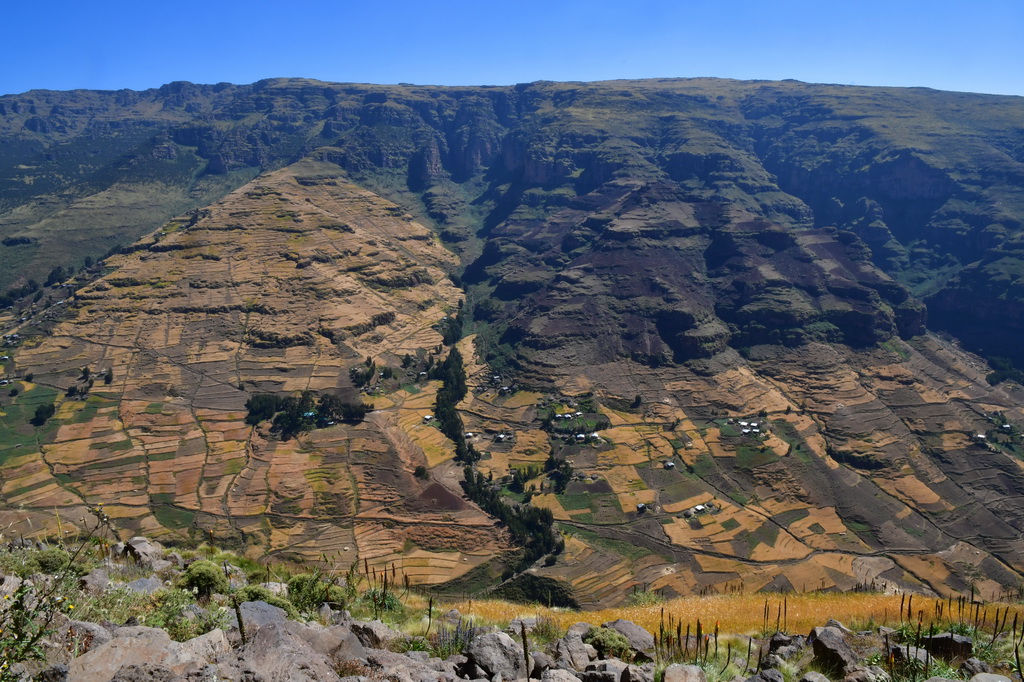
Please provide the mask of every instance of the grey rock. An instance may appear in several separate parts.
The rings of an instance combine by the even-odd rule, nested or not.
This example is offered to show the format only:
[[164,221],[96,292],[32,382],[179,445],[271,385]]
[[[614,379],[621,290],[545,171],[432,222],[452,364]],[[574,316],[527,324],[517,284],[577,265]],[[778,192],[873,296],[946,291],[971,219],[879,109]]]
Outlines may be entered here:
[[663,682],[707,682],[705,673],[700,667],[692,665],[672,664],[665,668],[663,676]]
[[511,620],[506,630],[507,633],[514,637],[520,636],[522,628],[525,627],[527,633],[531,632],[536,628],[538,620],[536,617],[521,617]]
[[891,679],[887,672],[881,668],[876,666],[853,666],[843,679],[843,682],[891,682]]
[[152,568],[155,562],[162,560],[163,548],[161,544],[151,541],[144,537],[139,536],[133,538],[126,542],[121,552],[125,556],[132,558],[140,565],[148,568]]
[[176,675],[172,669],[164,665],[150,662],[140,662],[142,663],[123,665],[115,674],[109,682],[170,682]]
[[830,619],[826,622],[825,627],[833,627],[839,630],[845,634],[850,634],[853,632],[839,621],[834,619]]
[[803,649],[803,647],[792,644],[791,645],[783,646],[777,649],[774,653],[774,655],[784,660],[788,660],[796,656],[799,656]]
[[402,637],[401,633],[396,632],[377,619],[369,622],[355,621],[349,624],[351,630],[364,646],[377,649],[382,649],[387,647],[389,643]]
[[818,672],[814,671],[808,671],[800,678],[799,682],[830,682],[829,678],[822,674]]
[[599,661],[589,664],[584,672],[579,676],[583,682],[620,682],[622,675],[628,669],[628,664],[618,659],[611,658]]
[[125,584],[124,586],[127,590],[138,593],[150,594],[164,588],[164,584],[158,579],[150,577],[151,578],[141,578]]
[[969,637],[948,632],[922,638],[922,645],[934,655],[949,661],[954,658],[963,659],[971,658],[973,652],[973,641]]
[[35,679],[39,682],[66,682],[68,679],[68,666],[64,664],[58,664],[40,672]]
[[112,637],[111,631],[96,623],[71,620],[58,630],[59,641],[61,641],[64,649],[76,656],[83,654],[110,641]]
[[774,654],[779,648],[792,645],[793,641],[792,637],[786,634],[779,632],[773,634],[769,641],[769,651]]
[[325,680],[336,680],[338,676],[334,669],[335,665],[329,657],[318,651],[304,638],[316,630],[295,622],[279,621],[262,624],[240,651],[238,658],[240,663],[248,666],[257,671],[269,682],[311,682]]
[[500,674],[503,679],[515,680],[526,676],[526,664],[522,649],[507,634],[498,632],[487,634],[474,638],[467,648],[466,654],[470,661],[484,670],[489,678]]
[[[262,601],[244,602],[239,605],[246,636],[250,638],[254,635],[263,627],[275,623],[281,623],[287,620],[287,613],[282,609]],[[233,609],[230,613],[232,617],[235,615]]]
[[550,669],[543,672],[540,678],[542,682],[579,682],[579,678],[567,671],[562,669]]
[[930,658],[928,652],[924,649],[906,645],[892,644],[889,648],[889,654],[895,662],[904,663],[916,661],[924,665]]
[[446,612],[441,616],[441,620],[448,623],[453,625],[458,623],[462,618],[462,614],[456,609],[452,608]]
[[69,678],[78,682],[109,682],[126,666],[143,663],[159,667],[143,670],[126,671],[125,676],[130,674],[138,676],[125,678],[124,682],[131,680],[163,679],[158,677],[137,677],[144,674],[161,675],[160,667],[168,668],[175,676],[203,667],[216,657],[230,650],[224,631],[214,630],[207,634],[182,643],[172,642],[164,630],[142,627],[121,627],[116,630],[111,640],[72,660],[69,665]]
[[531,670],[530,678],[540,678],[544,671],[556,668],[555,660],[545,652],[537,651],[531,651],[531,657],[534,664]]
[[555,643],[555,657],[559,668],[581,671],[585,669],[591,658],[580,634],[571,632]]
[[643,628],[628,620],[619,619],[606,623],[601,626],[615,631],[624,636],[628,641],[636,659],[642,661],[653,660],[655,643],[653,635]]
[[762,661],[762,668],[767,669],[778,669],[783,665],[784,659],[775,654],[767,654]]
[[754,675],[754,676],[747,678],[747,682],[785,682],[784,677],[780,671],[773,669],[764,669]]
[[574,634],[582,637],[594,626],[589,623],[581,622],[577,622],[568,628],[567,634]]
[[641,665],[636,665],[632,664],[627,667],[620,678],[621,682],[654,682],[654,673],[655,671],[653,662]]
[[268,590],[272,595],[287,597],[287,584],[279,582],[267,582],[265,583],[260,583],[260,586]]
[[982,673],[992,673],[992,668],[988,664],[978,658],[972,657],[963,662],[959,669],[967,678]]
[[92,595],[97,596],[102,594],[106,591],[110,584],[110,580],[106,571],[98,567],[79,579],[79,587],[84,591]]
[[971,677],[970,682],[1011,682],[1009,677],[992,673],[980,673]]
[[814,654],[814,660],[822,669],[835,671],[844,675],[848,674],[857,663],[857,658],[845,638],[843,632],[836,628],[830,627],[815,627],[809,636]]

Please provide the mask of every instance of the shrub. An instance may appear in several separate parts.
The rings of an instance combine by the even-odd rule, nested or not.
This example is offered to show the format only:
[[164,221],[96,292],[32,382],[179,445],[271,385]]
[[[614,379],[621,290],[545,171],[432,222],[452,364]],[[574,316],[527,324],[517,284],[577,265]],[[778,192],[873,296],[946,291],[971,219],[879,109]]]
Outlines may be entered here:
[[627,639],[619,633],[608,628],[599,628],[591,627],[583,637],[583,641],[595,647],[601,658],[615,657],[625,661],[628,659],[631,648]]
[[191,564],[183,573],[179,582],[184,589],[189,590],[203,599],[207,599],[214,593],[226,593],[229,589],[229,583],[228,579],[217,565],[209,561],[200,560]]
[[378,588],[371,588],[364,593],[361,599],[366,604],[377,614],[385,612],[388,613],[400,613],[404,610],[404,606],[398,597],[392,591],[388,591]]
[[[174,641],[185,641],[226,625],[228,620],[227,612],[218,606],[213,606],[209,609],[195,608],[195,598],[191,592],[180,589],[172,589],[156,592],[153,596],[154,610],[144,618],[146,626],[164,628]],[[191,612],[191,616],[186,618],[186,612]]]
[[285,610],[289,619],[299,619],[299,614],[294,604],[287,599],[277,595],[272,594],[268,589],[258,585],[247,585],[239,590],[236,594],[239,602],[256,601],[262,601]]
[[38,564],[41,571],[48,574],[54,574],[64,568],[68,567],[70,558],[67,552],[61,548],[53,547],[37,553],[35,559]]
[[346,595],[342,587],[324,581],[319,573],[303,574],[292,577],[288,582],[288,600],[301,611],[313,612],[325,602],[346,603]]

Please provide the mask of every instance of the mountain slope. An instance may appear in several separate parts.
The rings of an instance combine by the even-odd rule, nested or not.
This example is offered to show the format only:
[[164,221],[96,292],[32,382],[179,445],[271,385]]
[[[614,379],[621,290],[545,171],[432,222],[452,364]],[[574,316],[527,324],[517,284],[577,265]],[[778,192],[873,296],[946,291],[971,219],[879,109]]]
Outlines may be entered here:
[[[700,590],[850,589],[864,584],[937,593],[975,589],[992,597],[1021,579],[1024,398],[1017,383],[988,384],[989,367],[934,330],[945,331],[1007,367],[1021,360],[1020,234],[1024,207],[1024,100],[933,91],[694,79],[470,88],[348,85],[277,79],[248,86],[175,84],[143,93],[34,93],[0,99],[0,133],[14,144],[0,165],[5,184],[4,254],[40,253],[6,274],[13,284],[46,272],[76,240],[122,244],[176,212],[182,215],[80,277],[67,303],[55,303],[67,288],[44,288],[34,310],[23,296],[8,331],[48,333],[15,349],[8,377],[34,376],[7,403],[2,490],[9,520],[43,524],[49,510],[117,496],[116,516],[133,531],[229,537],[255,554],[313,559],[326,549],[385,566],[398,561],[422,583],[458,578],[474,589],[501,570],[490,562],[509,542],[460,492],[456,448],[429,419],[439,383],[426,380],[463,327],[472,335],[459,343],[471,389],[458,407],[468,442],[481,457],[475,465],[510,503],[550,508],[566,549],[530,570],[569,585],[577,601],[594,606],[623,600],[633,584],[684,594]],[[305,389],[376,407],[361,424],[325,424],[295,438],[244,422],[246,402],[259,394],[296,395]],[[45,427],[27,425],[32,409],[75,386]],[[81,397],[84,367],[114,370],[112,383]],[[101,124],[129,131],[109,148],[97,141]],[[100,225],[71,219],[85,205],[109,217]],[[161,200],[133,204],[145,183]],[[137,217],[111,230],[119,210]]]

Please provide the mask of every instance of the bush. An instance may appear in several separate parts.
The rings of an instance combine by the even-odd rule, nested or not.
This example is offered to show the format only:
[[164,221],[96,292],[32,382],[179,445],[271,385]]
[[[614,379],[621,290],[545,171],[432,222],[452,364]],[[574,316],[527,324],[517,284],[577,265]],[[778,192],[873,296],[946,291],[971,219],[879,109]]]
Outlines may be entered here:
[[179,584],[185,589],[191,591],[202,599],[207,599],[214,593],[226,593],[230,587],[228,579],[217,565],[209,561],[200,560],[191,564],[184,572],[179,580]]
[[[156,592],[153,596],[154,611],[144,617],[145,626],[163,628],[174,641],[184,641],[209,632],[214,629],[226,626],[228,619],[227,611],[218,606],[212,605],[208,610],[196,608],[193,594],[180,588]],[[187,610],[192,612],[193,617],[184,617]]]
[[288,582],[288,600],[301,611],[314,612],[325,602],[332,602],[346,605],[346,596],[343,588],[324,581],[319,573],[303,574],[292,577]]
[[391,591],[385,591],[379,588],[371,588],[362,595],[362,601],[377,614],[384,612],[391,613],[400,613],[404,610],[404,606],[397,596]]
[[595,647],[601,658],[615,657],[625,661],[629,661],[631,648],[627,639],[619,633],[608,628],[599,628],[591,627],[583,637],[583,641]]
[[247,585],[239,590],[236,594],[239,602],[262,601],[282,609],[286,611],[288,618],[293,619],[298,619],[299,615],[298,611],[292,602],[280,596],[272,594],[268,589],[258,585]]
[[64,568],[68,567],[70,557],[66,551],[60,548],[54,547],[38,552],[35,559],[39,566],[41,571],[48,574],[54,574]]

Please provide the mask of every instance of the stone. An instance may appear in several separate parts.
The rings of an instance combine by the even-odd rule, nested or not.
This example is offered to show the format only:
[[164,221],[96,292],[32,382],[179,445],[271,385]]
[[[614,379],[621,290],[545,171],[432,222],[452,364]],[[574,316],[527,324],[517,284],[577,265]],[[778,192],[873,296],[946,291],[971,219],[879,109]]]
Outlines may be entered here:
[[774,653],[780,648],[786,646],[790,646],[793,642],[793,638],[785,633],[777,632],[769,639],[769,652]]
[[151,594],[164,588],[164,583],[155,578],[141,578],[125,584],[124,586],[127,590],[138,593]]
[[102,626],[92,622],[76,621],[72,620],[67,622],[59,631],[59,638],[63,644],[63,648],[75,657],[83,654],[110,641],[113,637],[110,631]]
[[615,631],[624,636],[628,641],[636,659],[642,661],[653,660],[655,644],[653,635],[643,628],[628,620],[618,619],[604,624],[601,626]]
[[857,658],[847,642],[842,631],[833,627],[815,627],[809,636],[814,654],[814,660],[822,669],[835,671],[845,675],[857,664]]
[[103,568],[98,568],[91,571],[87,574],[79,579],[79,588],[92,595],[97,596],[102,594],[106,591],[110,584],[110,580],[107,572]]
[[509,625],[506,629],[507,633],[514,637],[521,637],[521,631],[524,626],[528,634],[537,626],[538,619],[535,617],[518,617],[510,621]]
[[783,674],[779,671],[774,669],[763,669],[751,677],[747,678],[747,682],[785,682]]
[[35,677],[36,682],[66,682],[68,679],[68,666],[65,664],[58,664],[44,670]]
[[648,664],[638,665],[632,664],[627,667],[620,678],[621,682],[654,682],[655,671],[653,662]]
[[837,620],[831,618],[826,622],[825,627],[833,627],[839,630],[845,634],[851,634],[853,631],[846,627],[844,624]]
[[915,661],[924,664],[930,660],[928,652],[924,649],[907,645],[891,644],[889,647],[889,654],[895,662],[904,663]]
[[542,682],[579,682],[579,678],[567,671],[562,669],[549,669],[544,671],[540,678]]
[[699,667],[694,665],[672,664],[665,668],[663,675],[663,682],[707,682],[706,673]]
[[762,661],[762,668],[769,669],[779,669],[784,663],[784,659],[775,654],[767,654]]
[[583,682],[620,682],[622,675],[628,669],[628,664],[618,659],[610,658],[612,659],[606,659],[589,664],[584,672],[579,676]]
[[351,630],[363,645],[363,646],[378,649],[382,649],[387,647],[389,643],[402,637],[401,633],[396,632],[378,620],[368,622],[358,621],[353,621],[349,626]]
[[1010,678],[1002,675],[991,673],[980,673],[971,677],[969,682],[1011,682]]
[[556,663],[560,668],[581,671],[585,669],[591,659],[580,634],[570,633],[555,643],[555,653]]
[[[223,631],[217,630],[181,643],[173,642],[165,631],[156,628],[138,627],[122,627],[116,629],[111,640],[72,660],[69,665],[68,678],[79,682],[107,682],[115,677],[124,667],[144,663],[167,668],[176,676],[205,666],[218,656],[229,651],[230,647]],[[151,676],[163,674],[157,666],[147,670],[135,670],[125,671],[124,675],[136,675],[136,677],[123,677],[123,682],[131,680],[159,680],[164,678]]]
[[468,659],[486,672],[488,677],[500,674],[503,679],[515,680],[526,676],[525,661],[522,649],[505,633],[498,632],[486,634],[475,638],[470,642],[466,652]]
[[298,623],[286,621],[264,622],[248,640],[247,644],[240,650],[238,658],[240,665],[246,665],[257,671],[267,680],[287,680],[297,682],[310,682],[337,679],[336,664],[326,655],[316,650],[305,638],[313,629]]
[[946,660],[956,659],[966,659],[971,657],[973,653],[973,641],[967,636],[946,632],[922,638],[922,646],[936,656]]
[[152,568],[156,561],[162,561],[163,547],[158,543],[151,541],[144,537],[137,536],[126,542],[121,553],[135,560],[138,564],[147,568]]
[[[282,609],[262,601],[244,602],[239,605],[243,623],[247,638],[251,638],[261,628],[272,623],[280,623],[287,620],[287,613]],[[234,610],[230,610],[231,618],[235,616]]]
[[264,583],[260,583],[260,587],[267,589],[272,595],[277,596],[287,597],[287,584],[279,582],[266,582]]
[[966,678],[968,678],[981,673],[991,673],[992,669],[990,665],[977,658],[973,657],[964,661],[959,668],[960,672],[964,674]]
[[169,682],[176,677],[174,671],[165,665],[148,662],[140,662],[142,663],[123,665],[115,674],[109,682]]
[[800,678],[799,682],[830,682],[829,678],[821,673],[814,671],[808,671]]
[[543,672],[549,669],[553,669],[557,666],[555,660],[545,652],[537,651],[531,651],[531,657],[534,664],[530,676],[532,678],[540,678]]
[[891,682],[891,679],[887,672],[881,668],[876,666],[853,666],[843,679],[843,682]]
[[588,623],[582,622],[578,622],[567,628],[567,634],[574,634],[582,637],[594,626]]

